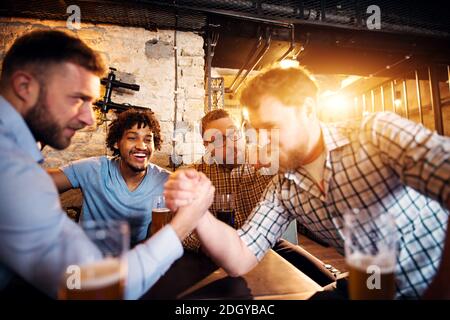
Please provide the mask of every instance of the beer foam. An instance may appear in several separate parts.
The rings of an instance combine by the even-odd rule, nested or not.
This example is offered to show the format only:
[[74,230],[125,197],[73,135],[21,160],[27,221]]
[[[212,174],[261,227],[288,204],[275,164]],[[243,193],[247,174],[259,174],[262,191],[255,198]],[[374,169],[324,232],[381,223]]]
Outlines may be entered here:
[[395,252],[388,252],[380,252],[376,255],[370,255],[364,254],[360,252],[355,252],[348,256],[346,256],[346,260],[347,264],[354,268],[365,271],[368,267],[373,265],[379,267],[382,273],[392,273],[395,271],[396,263]]
[[104,287],[120,281],[121,262],[119,258],[106,258],[106,259],[87,265],[81,267],[81,283],[82,289],[94,289]]
[[154,208],[152,211],[156,213],[170,213],[170,209],[166,208]]

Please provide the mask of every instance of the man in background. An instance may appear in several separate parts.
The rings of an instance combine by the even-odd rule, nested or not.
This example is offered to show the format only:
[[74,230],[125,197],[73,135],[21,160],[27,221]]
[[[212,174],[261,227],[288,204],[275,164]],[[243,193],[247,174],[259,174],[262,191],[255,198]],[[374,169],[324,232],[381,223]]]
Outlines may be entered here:
[[[205,174],[211,181],[215,188],[216,195],[215,200],[210,208],[212,212],[216,213],[220,206],[218,195],[232,194],[234,197],[232,205],[234,208],[234,218],[231,226],[236,229],[240,228],[247,219],[252,210],[258,202],[265,188],[273,176],[264,172],[264,169],[257,170],[254,164],[250,164],[245,158],[246,138],[243,131],[232,118],[228,112],[223,109],[217,109],[206,114],[201,120],[201,127],[202,135],[207,152],[200,163],[193,166],[196,170]],[[200,242],[194,232],[183,243],[186,248],[193,250],[198,250],[200,246]]]
[[46,170],[52,177],[60,193],[75,188],[81,188],[83,195],[83,204],[80,222],[92,220],[98,221],[117,220],[124,220],[129,222],[131,231],[131,245],[133,246],[146,239],[152,216],[152,197],[163,193],[164,185],[169,175],[168,171],[150,162],[151,157],[155,150],[159,150],[162,142],[159,123],[152,111],[144,111],[128,110],[119,114],[117,118],[110,123],[105,145],[114,153],[112,157],[103,156],[84,159],[72,162],[59,169],[50,169]]

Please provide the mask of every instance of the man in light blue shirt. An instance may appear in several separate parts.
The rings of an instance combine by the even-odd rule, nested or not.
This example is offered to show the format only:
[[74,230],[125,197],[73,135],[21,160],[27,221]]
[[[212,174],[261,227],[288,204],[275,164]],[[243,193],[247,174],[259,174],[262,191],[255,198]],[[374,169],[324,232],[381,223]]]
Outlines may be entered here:
[[83,207],[80,222],[90,221],[125,220],[129,222],[131,234],[131,245],[133,246],[146,239],[149,225],[151,221],[152,198],[157,195],[162,195],[165,183],[169,175],[169,172],[151,163],[150,159],[154,151],[160,149],[161,141],[159,122],[151,111],[143,111],[129,110],[122,113],[110,124],[106,141],[107,146],[114,153],[112,158],[103,156],[84,159],[73,162],[59,169],[51,169],[47,170],[53,178],[60,193],[73,188],[81,188],[83,193]]
[[[80,40],[59,31],[33,31],[16,40],[5,56],[2,66],[0,97],[0,281],[3,287],[14,273],[52,297],[56,297],[61,278],[66,270],[65,259],[74,261],[80,265],[91,255],[98,255],[98,251],[88,239],[81,228],[67,217],[61,208],[57,190],[52,180],[39,164],[44,161],[35,141],[39,141],[58,149],[65,149],[76,131],[94,122],[91,104],[99,95],[100,77],[105,71],[103,64],[97,54]],[[202,177],[196,198],[191,206],[178,210],[171,222],[151,238],[126,253],[128,268],[125,291],[125,298],[136,299],[147,291],[183,252],[181,242],[195,227],[198,221],[206,212],[212,201],[214,189],[208,179]]]

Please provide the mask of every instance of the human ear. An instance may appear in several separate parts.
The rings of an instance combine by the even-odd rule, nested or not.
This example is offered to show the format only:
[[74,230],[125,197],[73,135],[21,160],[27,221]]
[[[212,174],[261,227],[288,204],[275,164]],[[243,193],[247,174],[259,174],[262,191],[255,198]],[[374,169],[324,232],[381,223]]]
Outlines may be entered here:
[[311,97],[306,97],[304,102],[303,107],[304,111],[307,116],[307,117],[311,119],[316,118],[316,111],[317,105],[315,99],[314,99]]
[[10,82],[12,91],[15,96],[21,101],[26,109],[27,109],[35,105],[39,97],[41,85],[37,79],[30,73],[26,71],[22,70],[18,70],[13,73],[10,78]]

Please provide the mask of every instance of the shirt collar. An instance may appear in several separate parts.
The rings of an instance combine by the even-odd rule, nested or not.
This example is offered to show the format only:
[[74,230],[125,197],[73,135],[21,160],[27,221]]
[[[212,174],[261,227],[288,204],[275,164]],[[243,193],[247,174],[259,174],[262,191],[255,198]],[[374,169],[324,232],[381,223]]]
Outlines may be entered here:
[[321,127],[324,140],[328,152],[330,152],[336,149],[344,146],[350,143],[350,141],[341,131],[337,126],[331,125],[327,125],[323,123],[321,123]]
[[[331,154],[338,149],[350,143],[349,138],[343,134],[342,129],[337,126],[320,123],[321,128],[326,150],[326,154],[325,163],[326,168],[331,169]],[[285,178],[292,181],[298,185],[303,189],[307,191],[311,192],[318,196],[320,195],[320,191],[314,189],[314,183],[308,178],[305,170],[301,166],[300,168],[288,170],[284,175]],[[324,171],[324,181],[327,182],[329,178],[329,172]],[[327,186],[324,188],[327,189]]]
[[226,173],[236,173],[236,172],[240,174],[252,174],[256,171],[253,166],[247,163],[241,164],[234,166],[230,166],[222,164],[219,164],[215,158],[213,158],[212,164],[208,164],[207,160],[210,160],[205,158],[203,155],[202,160],[199,164],[200,165],[205,165],[209,167],[210,168],[215,167],[216,169]]
[[0,95],[0,127],[3,127],[5,131],[16,143],[17,147],[32,157],[35,161],[40,163],[43,162],[43,157],[39,149],[36,141],[34,137],[23,118],[17,111],[4,97]]

